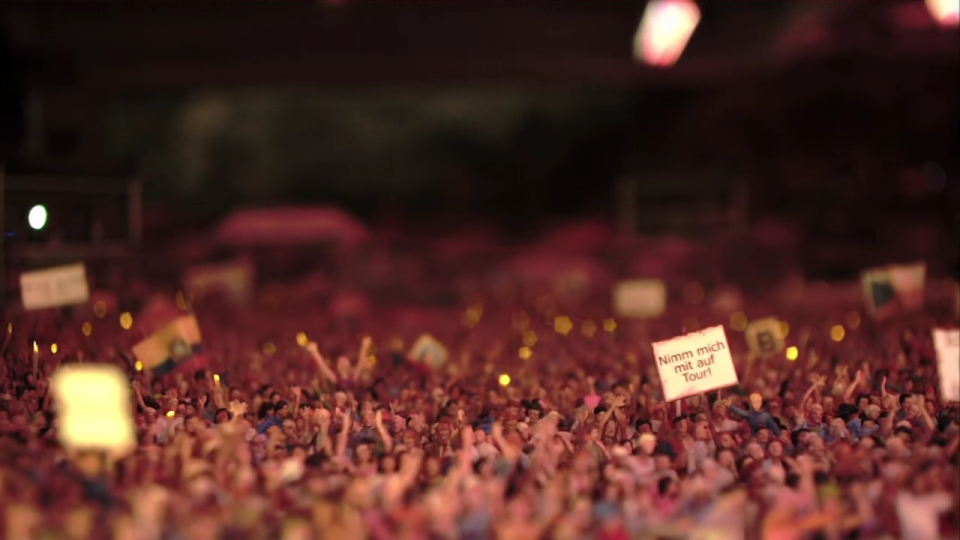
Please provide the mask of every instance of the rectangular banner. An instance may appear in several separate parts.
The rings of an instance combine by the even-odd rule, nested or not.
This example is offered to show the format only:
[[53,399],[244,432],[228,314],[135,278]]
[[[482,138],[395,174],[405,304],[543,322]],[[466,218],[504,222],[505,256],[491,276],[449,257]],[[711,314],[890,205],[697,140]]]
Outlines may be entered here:
[[890,266],[888,271],[892,285],[899,301],[901,310],[905,312],[921,311],[924,306],[925,283],[927,270],[927,264],[923,262],[911,264]]
[[945,402],[960,402],[960,329],[933,329],[932,333],[938,360],[938,371],[940,383],[941,400]]
[[750,322],[744,332],[746,340],[751,352],[758,357],[767,357],[782,352],[785,348],[782,322],[774,318],[765,318],[757,321]]
[[665,400],[673,401],[710,391],[739,384],[725,332],[722,326],[715,326],[703,330],[652,344],[659,372]]
[[618,315],[634,318],[655,318],[663,314],[666,308],[667,300],[667,289],[661,280],[631,280],[618,282],[614,287],[613,294],[614,307]]
[[196,300],[208,295],[218,293],[224,294],[236,302],[245,302],[252,296],[254,285],[254,266],[249,260],[241,260],[195,266],[188,269],[183,275],[183,284],[185,291]]
[[80,304],[86,303],[89,298],[89,287],[83,262],[75,264],[22,273],[20,277],[21,296],[25,310],[35,310]]

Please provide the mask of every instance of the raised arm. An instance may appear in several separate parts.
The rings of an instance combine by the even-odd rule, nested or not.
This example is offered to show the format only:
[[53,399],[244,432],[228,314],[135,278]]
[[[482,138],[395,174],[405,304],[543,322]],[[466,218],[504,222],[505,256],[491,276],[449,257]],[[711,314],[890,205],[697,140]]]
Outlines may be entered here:
[[852,382],[846,388],[843,395],[843,403],[851,403],[852,397],[858,386],[862,383],[864,378],[864,374],[862,370],[858,370]]
[[336,374],[329,366],[319,352],[317,344],[314,342],[310,342],[305,348],[311,355],[315,361],[322,375],[331,382],[335,384],[338,382],[338,378]]
[[353,381],[359,381],[367,364],[367,360],[372,342],[370,336],[365,336],[362,340],[360,349],[357,361],[353,371]]
[[388,453],[392,451],[394,445],[390,434],[383,424],[383,411],[381,409],[376,411],[375,416],[375,427],[384,445],[384,450]]

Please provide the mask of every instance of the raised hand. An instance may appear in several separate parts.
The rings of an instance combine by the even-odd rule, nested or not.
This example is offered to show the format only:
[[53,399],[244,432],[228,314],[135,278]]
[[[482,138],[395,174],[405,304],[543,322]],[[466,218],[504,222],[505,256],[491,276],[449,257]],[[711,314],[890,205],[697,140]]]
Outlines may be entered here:
[[291,391],[296,398],[299,398],[301,395],[301,391],[300,387],[296,386],[291,386]]
[[319,350],[317,345],[316,342],[309,342],[306,346],[307,351],[315,355],[319,355]]
[[228,408],[234,418],[241,418],[247,411],[247,405],[248,404],[236,401],[231,401]]

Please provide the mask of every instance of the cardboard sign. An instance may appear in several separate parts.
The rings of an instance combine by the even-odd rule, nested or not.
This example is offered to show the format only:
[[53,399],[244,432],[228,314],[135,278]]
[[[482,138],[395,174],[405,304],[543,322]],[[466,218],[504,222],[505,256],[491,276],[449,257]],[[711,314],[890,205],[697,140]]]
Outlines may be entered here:
[[868,312],[876,319],[884,319],[892,315],[898,310],[895,290],[892,283],[888,268],[873,268],[862,271],[861,280],[866,307]]
[[441,368],[446,362],[449,356],[448,351],[444,345],[428,334],[423,334],[416,341],[408,354],[408,358],[415,363],[422,363],[433,370]]
[[753,354],[759,357],[765,357],[773,355],[783,351],[785,347],[782,324],[779,320],[772,318],[766,318],[749,323],[745,331],[745,338],[750,349]]
[[960,329],[933,329],[932,334],[938,360],[938,371],[940,383],[941,400],[947,402],[960,402]]
[[617,283],[614,288],[613,295],[614,306],[617,314],[622,316],[638,318],[654,318],[662,315],[666,308],[667,298],[666,286],[659,280],[631,280]]
[[89,298],[89,287],[83,263],[69,265],[22,273],[20,277],[21,294],[24,310],[35,310],[86,303]]
[[243,302],[249,299],[252,294],[254,285],[254,268],[252,262],[245,260],[237,260],[228,262],[196,266],[189,269],[184,273],[183,280],[184,289],[197,300],[212,293],[222,293],[237,302]]
[[735,385],[739,382],[726,336],[722,326],[716,326],[653,344],[653,348],[665,400],[674,401],[705,392]]
[[115,366],[104,364],[85,364],[60,368],[54,375],[51,382],[57,413],[57,434],[64,447],[79,450],[103,450],[115,457],[121,457],[133,450],[136,446],[135,430],[130,407],[129,384],[121,370]]
[[926,263],[921,262],[907,265],[891,265],[888,270],[891,283],[895,291],[902,310],[906,312],[919,311],[923,309],[927,267]]

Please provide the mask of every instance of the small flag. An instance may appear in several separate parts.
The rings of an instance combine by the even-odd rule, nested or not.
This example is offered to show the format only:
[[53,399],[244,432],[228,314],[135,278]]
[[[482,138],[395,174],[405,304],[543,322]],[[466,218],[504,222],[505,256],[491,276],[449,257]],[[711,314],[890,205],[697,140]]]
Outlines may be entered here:
[[144,327],[151,330],[145,339],[134,346],[132,351],[136,360],[142,364],[143,368],[149,370],[156,376],[163,376],[191,365],[196,369],[201,369],[203,356],[201,335],[198,323],[194,315],[164,308],[162,304],[153,303],[141,317],[148,320]]

